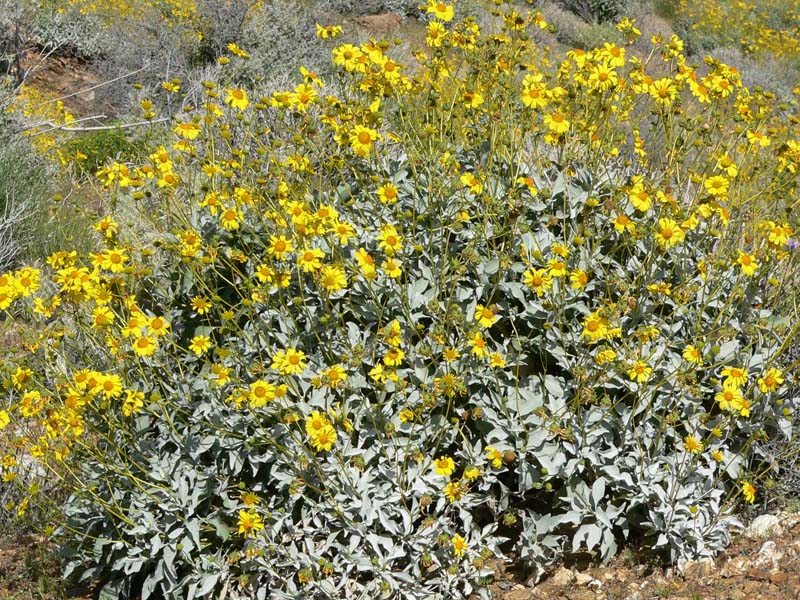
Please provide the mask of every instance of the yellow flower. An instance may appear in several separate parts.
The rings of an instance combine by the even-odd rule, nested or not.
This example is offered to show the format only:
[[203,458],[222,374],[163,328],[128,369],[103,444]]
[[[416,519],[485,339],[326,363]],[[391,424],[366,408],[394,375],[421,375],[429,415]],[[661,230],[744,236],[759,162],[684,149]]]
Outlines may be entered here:
[[174,131],[178,136],[190,141],[197,138],[201,131],[200,126],[192,122],[181,122],[174,129]]
[[720,175],[716,175],[709,178],[704,181],[704,186],[708,193],[716,198],[724,197],[727,195],[729,184],[729,180],[725,177]]
[[299,254],[297,261],[298,266],[301,267],[304,272],[313,272],[319,270],[322,266],[321,260],[325,255],[321,249],[317,248],[307,248]]
[[639,383],[643,383],[647,381],[652,372],[652,368],[647,365],[647,363],[641,360],[637,360],[628,370],[627,373],[630,379]]
[[685,450],[693,454],[699,454],[703,449],[703,445],[701,441],[697,437],[693,435],[687,435],[684,439],[684,446]]
[[199,356],[206,352],[211,346],[211,342],[209,336],[202,335],[198,335],[193,337],[189,346],[189,350],[190,350],[195,354]]
[[736,262],[740,265],[742,272],[747,276],[753,276],[760,265],[754,255],[746,253],[740,250],[738,252],[738,257]]
[[387,350],[387,351],[382,360],[385,365],[390,366],[398,366],[401,364],[405,354],[401,349],[397,348],[391,348]]
[[487,458],[494,468],[499,468],[502,466],[503,454],[497,449],[492,446],[487,446],[486,450]]
[[426,39],[426,44],[430,47],[441,47],[442,43],[447,35],[447,31],[442,23],[438,21],[432,21],[428,23]]
[[678,95],[678,91],[673,81],[668,78],[662,78],[651,83],[648,88],[649,95],[659,104],[666,106],[671,105]]
[[481,181],[476,177],[474,173],[469,172],[461,175],[460,177],[460,181],[464,186],[468,188],[471,193],[478,195],[482,193],[483,189],[483,185]]
[[775,391],[778,387],[784,383],[783,373],[779,370],[771,366],[757,381],[759,388],[763,393],[771,392]]
[[338,25],[323,26],[316,22],[316,35],[321,39],[334,39],[344,32],[342,26]]
[[389,256],[393,256],[402,249],[403,245],[402,237],[398,233],[395,227],[390,224],[385,224],[381,226],[381,231],[378,237],[379,243],[379,247]]
[[220,223],[223,228],[229,231],[238,230],[240,222],[243,218],[243,214],[241,210],[234,208],[229,208],[221,213],[220,219]]
[[648,211],[652,205],[652,201],[649,193],[641,182],[636,182],[628,192],[628,199],[637,211],[644,212]]
[[724,385],[726,387],[740,388],[747,383],[748,375],[748,371],[746,368],[738,367],[724,367],[721,372],[721,376],[725,378]]
[[402,275],[401,262],[393,258],[389,258],[383,262],[381,266],[386,272],[388,276],[394,279],[398,278]]
[[248,397],[251,406],[254,408],[262,407],[275,399],[275,385],[263,380],[256,380],[250,384],[249,388]]
[[454,472],[455,468],[455,464],[452,458],[446,456],[442,456],[433,461],[434,470],[437,475],[441,476],[448,477]]
[[390,182],[389,182],[379,187],[377,191],[380,202],[387,205],[396,203],[398,199],[398,190],[396,186]]
[[342,365],[336,364],[327,369],[324,373],[324,375],[328,381],[328,385],[332,388],[336,388],[343,385],[347,378],[347,373],[345,369]]
[[742,492],[746,501],[749,503],[754,503],[756,493],[756,489],[753,485],[748,482],[742,482],[741,484],[742,488]]
[[609,332],[608,321],[599,315],[597,311],[584,317],[584,328],[582,333],[583,337],[587,338],[589,342],[595,342],[608,336]]
[[551,289],[553,282],[552,277],[548,271],[544,269],[534,269],[536,268],[526,270],[523,275],[523,283],[529,287],[538,297],[542,297],[547,290]]
[[475,306],[474,319],[482,327],[490,327],[500,318],[497,316],[492,308],[479,304]]
[[190,305],[192,309],[196,311],[199,315],[203,315],[207,313],[213,304],[207,299],[203,297],[193,297],[190,301]]
[[567,132],[570,127],[570,123],[561,112],[557,111],[544,116],[543,123],[548,127],[549,130],[556,134],[562,134]]
[[344,269],[338,266],[326,265],[320,270],[320,284],[326,292],[330,294],[337,292],[347,287],[347,279]]
[[433,15],[436,18],[444,22],[450,22],[454,16],[454,8],[453,6],[437,0],[428,0],[426,7],[426,12]]
[[684,350],[682,354],[683,357],[687,362],[698,365],[702,365],[703,360],[702,351],[690,344]]
[[333,447],[337,438],[337,434],[335,430],[332,426],[328,425],[318,430],[312,435],[310,437],[312,446],[317,452],[326,451],[330,451]]
[[365,127],[361,125],[356,125],[350,136],[350,141],[353,152],[357,155],[365,158],[368,157],[371,151],[373,142],[374,142],[380,139],[378,132],[373,129]]
[[264,525],[260,516],[254,510],[240,510],[238,514],[238,519],[237,523],[238,527],[238,533],[246,537],[254,536],[259,531],[264,529]]
[[157,348],[157,344],[154,338],[147,336],[141,336],[133,342],[132,346],[134,353],[140,356],[147,357],[152,356]]
[[685,235],[683,231],[675,221],[669,218],[661,218],[658,222],[659,227],[655,234],[656,241],[661,247],[670,248],[679,244],[684,241]]
[[570,274],[570,288],[577,290],[583,290],[587,284],[589,280],[589,276],[586,272],[581,269],[574,269]]
[[471,353],[480,359],[485,358],[489,354],[486,341],[481,332],[477,332],[471,335],[469,340],[471,347]]
[[463,556],[468,549],[468,545],[463,537],[459,535],[452,536],[451,542],[453,549],[454,554],[459,557]]
[[627,231],[631,233],[635,232],[635,225],[628,216],[624,214],[620,214],[612,221],[614,225],[614,229],[619,233],[623,233]]
[[129,416],[140,412],[144,405],[144,393],[140,391],[125,390],[126,396],[122,406],[122,411],[125,416]]
[[279,351],[273,356],[271,368],[278,370],[283,375],[301,374],[305,370],[306,366],[305,360],[306,356],[304,352],[293,348]]
[[465,486],[459,481],[450,481],[445,485],[444,494],[447,499],[451,502],[455,502],[459,500],[463,497],[467,490]]
[[6,428],[10,423],[10,418],[8,412],[4,410],[0,410],[0,431]]

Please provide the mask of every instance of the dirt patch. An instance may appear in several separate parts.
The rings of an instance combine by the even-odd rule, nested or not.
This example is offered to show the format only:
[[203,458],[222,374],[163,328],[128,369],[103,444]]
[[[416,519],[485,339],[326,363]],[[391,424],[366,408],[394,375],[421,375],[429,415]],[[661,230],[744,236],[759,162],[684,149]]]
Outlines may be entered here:
[[75,58],[46,56],[35,52],[28,52],[22,62],[22,68],[27,73],[26,84],[33,86],[48,97],[61,98],[66,109],[77,118],[98,114],[115,115],[115,110],[109,105],[98,104],[94,88],[103,82],[91,70],[86,62]]

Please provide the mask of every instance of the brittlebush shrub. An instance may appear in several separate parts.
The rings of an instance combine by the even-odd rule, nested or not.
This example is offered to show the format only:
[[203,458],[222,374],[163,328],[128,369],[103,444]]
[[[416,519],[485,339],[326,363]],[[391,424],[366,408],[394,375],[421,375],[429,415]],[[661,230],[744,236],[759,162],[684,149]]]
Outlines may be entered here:
[[[233,86],[206,85],[207,99],[174,122],[174,140],[138,164],[110,163],[99,172],[111,203],[138,208],[139,219],[104,218],[94,228],[105,249],[88,256],[59,252],[41,269],[22,267],[0,278],[0,310],[40,324],[42,335],[26,357],[3,364],[8,405],[0,415],[17,448],[4,459],[4,478],[12,481],[32,458],[71,491],[53,535],[68,558],[68,572],[101,583],[104,597],[343,598],[450,598],[485,592],[494,561],[512,557],[539,573],[568,552],[588,551],[605,561],[628,539],[669,559],[711,555],[728,543],[736,502],[759,494],[750,470],[759,441],[790,428],[798,400],[787,394],[794,366],[784,356],[796,337],[793,299],[798,266],[790,221],[800,149],[783,114],[765,97],[742,87],[735,69],[712,60],[697,69],[686,64],[679,39],[657,41],[646,62],[615,45],[550,57],[532,39],[548,29],[540,15],[503,8],[492,32],[454,16],[450,5],[430,3],[427,48],[408,66],[394,60],[391,44],[342,45],[332,51],[343,93],[334,96],[308,71],[295,88],[265,96]],[[619,29],[633,42],[638,30],[625,19]]]

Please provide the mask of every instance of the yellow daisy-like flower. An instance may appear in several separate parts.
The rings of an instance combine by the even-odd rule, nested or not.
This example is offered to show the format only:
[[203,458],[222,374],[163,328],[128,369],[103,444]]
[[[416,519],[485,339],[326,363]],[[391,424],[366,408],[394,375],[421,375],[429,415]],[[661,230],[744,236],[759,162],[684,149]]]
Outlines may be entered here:
[[201,129],[199,125],[193,122],[181,122],[173,130],[178,136],[190,141],[196,139],[200,133]]
[[320,271],[320,284],[325,291],[330,294],[337,292],[347,287],[347,279],[345,271],[342,267],[331,265],[324,265]]
[[125,390],[126,396],[122,406],[122,411],[125,416],[131,416],[132,414],[136,414],[140,412],[144,405],[144,393],[140,391]]
[[692,435],[687,435],[683,441],[685,450],[693,454],[699,454],[703,449],[703,444],[696,436]]
[[228,231],[233,231],[238,229],[241,221],[243,218],[243,214],[241,210],[234,208],[228,208],[221,213],[220,218],[220,223],[223,228]]
[[452,458],[446,456],[442,456],[433,461],[433,465],[435,473],[440,476],[448,477],[454,472],[455,468],[455,464]]
[[199,335],[193,337],[189,345],[188,349],[198,356],[203,354],[210,349],[211,345],[210,337],[203,335]]
[[569,131],[570,123],[561,112],[557,111],[545,116],[543,120],[545,126],[552,132],[559,135]]
[[678,92],[677,88],[672,80],[668,78],[662,78],[650,84],[648,88],[648,93],[657,103],[667,107],[672,104],[678,96]]
[[225,103],[229,105],[236,110],[243,111],[248,107],[249,101],[245,90],[236,88],[232,88],[227,90],[225,101]]
[[742,482],[741,484],[742,488],[742,492],[745,499],[748,503],[753,503],[755,499],[756,489],[753,485],[748,482]]
[[747,368],[737,367],[724,367],[721,372],[721,376],[726,379],[723,384],[726,387],[731,387],[740,388],[746,384],[749,374]]
[[342,365],[336,364],[327,369],[324,373],[324,375],[328,382],[329,387],[334,388],[342,387],[347,379],[347,373],[345,369]]
[[503,454],[499,450],[492,446],[487,446],[486,451],[487,458],[494,468],[501,468],[503,459]]
[[270,237],[270,242],[267,251],[269,255],[280,260],[285,259],[288,253],[292,252],[294,249],[292,242],[284,236],[273,236]]
[[581,269],[574,269],[570,274],[570,288],[577,290],[583,290],[587,284],[589,280],[589,276],[586,272]]
[[621,214],[614,218],[612,222],[615,230],[619,233],[623,233],[627,232],[631,233],[635,232],[635,224],[626,214]]
[[751,254],[738,250],[738,257],[736,262],[740,265],[741,271],[747,276],[753,276],[760,265],[755,256]]
[[704,186],[709,194],[717,198],[724,197],[727,195],[729,186],[729,180],[725,177],[721,175],[717,175],[710,177],[704,181]]
[[597,311],[584,317],[584,328],[582,334],[589,342],[594,342],[606,338],[609,334],[609,324],[607,320],[599,315]]
[[381,266],[385,270],[387,275],[392,278],[395,279],[400,277],[402,273],[401,262],[393,258],[389,258],[383,262]]
[[275,399],[275,387],[272,383],[262,380],[257,380],[252,382],[249,387],[248,398],[252,407],[256,408],[264,406]]
[[317,452],[326,451],[330,451],[333,447],[337,438],[337,433],[333,427],[329,425],[315,432],[310,438],[313,447]]
[[357,155],[365,158],[369,156],[374,142],[380,139],[380,136],[376,130],[360,125],[356,125],[350,136],[350,143],[354,153]]
[[157,344],[154,338],[144,335],[134,340],[132,346],[134,353],[140,356],[147,357],[152,356],[155,352],[157,348]]
[[462,557],[468,549],[468,546],[465,539],[460,535],[456,535],[452,537],[451,542],[454,554],[459,557]]
[[264,524],[261,517],[254,510],[240,510],[238,514],[238,518],[237,522],[239,534],[245,537],[254,537],[258,531],[264,529]]
[[307,248],[298,254],[297,265],[305,272],[313,272],[319,270],[322,266],[321,260],[325,255],[321,249],[317,248]]
[[479,304],[475,306],[474,320],[482,327],[489,328],[499,319],[492,308]]
[[380,202],[388,205],[396,203],[398,200],[398,188],[393,183],[389,182],[379,187],[377,191]]
[[627,373],[630,379],[638,383],[643,383],[648,380],[652,372],[652,368],[645,362],[641,360],[637,360],[628,370]]
[[683,358],[689,363],[698,365],[702,365],[703,359],[702,351],[694,346],[695,345],[689,344],[684,350],[682,354]]
[[523,283],[529,287],[538,297],[542,297],[547,290],[551,289],[553,282],[551,274],[545,269],[534,269],[527,269],[523,274]]
[[452,5],[436,0],[428,0],[426,7],[426,12],[430,14],[444,22],[450,22],[454,17],[454,8]]
[[466,486],[462,485],[462,482],[458,481],[450,481],[445,485],[444,492],[445,497],[451,502],[455,502],[459,500],[463,497],[467,490]]
[[778,368],[770,367],[762,376],[758,378],[757,382],[761,392],[766,393],[775,391],[778,387],[784,383],[783,373]]
[[394,225],[388,224],[383,224],[380,233],[378,236],[379,246],[388,256],[393,256],[401,250],[403,246],[402,238],[397,231]]
[[293,348],[279,351],[273,356],[271,368],[278,370],[283,375],[299,375],[306,369],[306,356],[304,352]]
[[397,348],[389,348],[383,358],[383,363],[388,366],[399,366],[404,358],[405,354],[401,349]]
[[683,242],[685,238],[685,234],[677,222],[669,218],[661,218],[658,222],[658,228],[655,234],[655,238],[658,244],[664,248],[671,248]]

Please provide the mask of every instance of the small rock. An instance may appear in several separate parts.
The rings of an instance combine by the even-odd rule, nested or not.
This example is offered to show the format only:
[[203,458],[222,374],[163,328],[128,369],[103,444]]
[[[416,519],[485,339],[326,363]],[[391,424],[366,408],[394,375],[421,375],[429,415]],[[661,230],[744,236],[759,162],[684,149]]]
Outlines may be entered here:
[[778,551],[776,542],[772,540],[765,541],[752,564],[754,567],[765,568],[769,568],[771,572],[777,572],[779,569],[779,562],[783,557],[783,553]]
[[749,561],[743,557],[736,557],[727,560],[724,565],[720,570],[720,576],[723,578],[734,578],[742,575],[749,569]]
[[572,584],[575,580],[575,573],[568,569],[561,567],[551,576],[550,580],[553,585],[558,586],[566,586]]
[[595,579],[593,577],[585,573],[578,572],[574,574],[574,583],[579,586],[587,585]]
[[528,588],[522,588],[513,590],[504,594],[503,600],[531,600],[535,597],[532,589]]
[[770,579],[771,583],[778,585],[785,583],[788,579],[788,575],[785,572],[779,571],[770,575]]
[[770,534],[779,535],[783,532],[780,519],[777,515],[764,514],[756,518],[745,530],[745,536],[752,538],[763,538]]
[[708,557],[698,560],[689,560],[678,564],[678,572],[685,578],[701,578],[709,576],[717,571],[717,566],[715,562],[712,558]]

